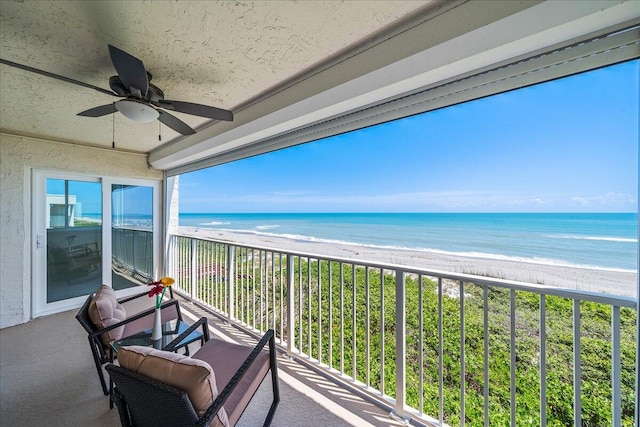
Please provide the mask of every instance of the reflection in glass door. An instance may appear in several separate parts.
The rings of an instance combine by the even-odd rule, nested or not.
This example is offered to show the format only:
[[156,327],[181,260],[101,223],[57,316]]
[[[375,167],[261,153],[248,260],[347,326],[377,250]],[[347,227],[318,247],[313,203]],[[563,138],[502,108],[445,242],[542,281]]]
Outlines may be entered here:
[[111,184],[111,192],[112,214],[111,218],[112,230],[112,287],[117,290],[146,284],[151,281],[154,273],[153,228],[153,187],[136,185]]
[[89,294],[95,291],[102,282],[102,191],[100,182],[81,181],[49,178],[46,181],[46,287],[46,302],[49,303]]

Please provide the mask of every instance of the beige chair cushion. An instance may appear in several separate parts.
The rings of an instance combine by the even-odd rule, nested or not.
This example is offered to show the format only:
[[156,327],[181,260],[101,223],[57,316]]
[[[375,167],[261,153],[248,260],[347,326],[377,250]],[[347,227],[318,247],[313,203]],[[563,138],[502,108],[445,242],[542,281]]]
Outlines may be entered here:
[[[101,285],[91,301],[88,311],[90,319],[98,329],[105,328],[122,321],[126,319],[126,312],[122,306],[117,301],[115,291],[110,287],[106,285]],[[109,331],[101,336],[101,340],[106,344],[121,338],[124,330],[124,325]]]
[[[209,364],[201,360],[178,354],[141,346],[129,346],[121,348],[118,352],[118,358],[120,366],[139,374],[179,389],[186,392],[197,414],[200,418],[212,404],[218,395],[214,372]],[[214,426],[229,426],[228,416],[222,407],[209,425]]]

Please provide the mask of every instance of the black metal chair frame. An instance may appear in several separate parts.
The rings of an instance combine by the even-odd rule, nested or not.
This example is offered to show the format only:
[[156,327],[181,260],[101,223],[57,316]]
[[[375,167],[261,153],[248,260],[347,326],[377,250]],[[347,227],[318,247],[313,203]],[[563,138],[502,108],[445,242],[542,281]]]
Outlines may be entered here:
[[[203,331],[202,337],[200,339],[201,345],[210,340],[210,336],[208,328],[208,321],[206,317],[202,317],[190,326],[183,332],[164,347],[161,349],[164,351],[177,352],[178,349],[182,348],[181,342],[199,327],[202,327]],[[111,378],[109,380],[109,389],[108,394],[110,397],[109,403],[110,409],[113,408],[114,402],[112,398],[113,392],[113,382]],[[112,348],[108,356],[109,356],[109,363],[113,363],[113,350]],[[189,356],[189,351],[188,346],[185,346],[185,355]],[[180,321],[182,321],[181,315],[179,314]]]
[[[102,368],[103,365],[112,361],[112,356],[111,351],[107,351],[108,347],[101,341],[101,335],[107,332],[154,313],[155,308],[153,307],[131,316],[122,321],[105,328],[96,328],[89,316],[88,309],[94,294],[91,294],[87,299],[75,316],[78,321],[88,333],[88,339],[92,354],[104,394],[109,396],[109,392]],[[178,319],[182,321],[182,316],[178,300],[173,299],[173,294],[170,287],[170,299],[161,305],[161,310],[174,304],[176,307]],[[119,303],[125,303],[147,295],[149,294],[147,292],[118,300]],[[180,343],[174,340],[170,345]],[[190,332],[194,330],[189,328]],[[185,334],[181,334],[180,338]]]
[[[269,367],[272,376],[273,400],[263,426],[269,426],[273,419],[280,397],[279,393],[275,338],[273,330],[269,330],[262,338],[202,417],[198,418],[186,392],[113,364],[107,364],[106,369],[116,386],[113,391],[112,400],[118,409],[123,427],[168,426],[176,427],[187,426],[196,426],[201,427],[208,426],[212,420],[238,385],[267,343],[269,347]],[[134,425],[129,407],[132,401],[139,410],[145,411],[145,416]],[[124,394],[128,390],[132,394],[125,397],[118,389],[122,387]]]

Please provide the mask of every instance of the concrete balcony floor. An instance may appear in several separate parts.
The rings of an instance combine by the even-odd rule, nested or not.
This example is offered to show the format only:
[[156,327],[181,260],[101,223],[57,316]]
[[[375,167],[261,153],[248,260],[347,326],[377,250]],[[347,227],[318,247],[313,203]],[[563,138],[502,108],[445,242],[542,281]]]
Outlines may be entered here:
[[[110,410],[107,398],[102,393],[89,348],[86,334],[75,318],[76,310],[65,312],[36,319],[24,324],[0,330],[0,424],[6,426],[22,425],[77,426],[120,426],[117,409]],[[282,354],[278,357],[281,399],[272,426],[402,426],[390,417],[388,412]],[[213,336],[251,345],[257,340],[181,298],[180,302],[185,320],[192,321],[204,315],[209,318],[210,331]],[[272,397],[271,392],[270,376],[267,377],[238,423],[239,427],[262,425]],[[194,351],[198,344],[193,344],[189,347]]]

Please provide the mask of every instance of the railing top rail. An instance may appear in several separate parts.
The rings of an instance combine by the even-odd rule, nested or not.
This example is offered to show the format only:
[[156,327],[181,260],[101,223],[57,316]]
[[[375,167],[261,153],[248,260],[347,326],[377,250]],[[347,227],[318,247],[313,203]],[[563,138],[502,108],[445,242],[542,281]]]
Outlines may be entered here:
[[154,231],[150,228],[152,227],[144,226],[123,225],[112,225],[112,229],[121,230],[128,230],[144,232],[152,233]]
[[313,259],[323,260],[394,271],[399,270],[409,274],[428,276],[489,286],[530,292],[550,296],[555,296],[578,300],[587,301],[622,307],[637,308],[637,298],[592,292],[574,289],[495,278],[418,267],[352,258],[331,256],[304,252],[291,251],[286,249],[266,246],[252,245],[226,240],[194,235],[189,233],[173,231],[169,236],[175,236],[246,248],[260,250]]

